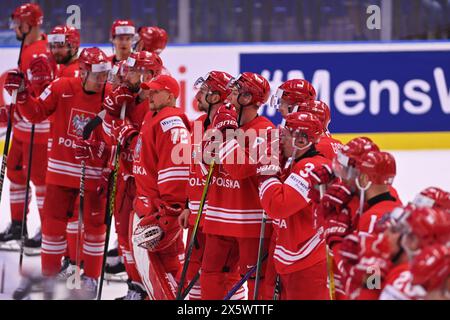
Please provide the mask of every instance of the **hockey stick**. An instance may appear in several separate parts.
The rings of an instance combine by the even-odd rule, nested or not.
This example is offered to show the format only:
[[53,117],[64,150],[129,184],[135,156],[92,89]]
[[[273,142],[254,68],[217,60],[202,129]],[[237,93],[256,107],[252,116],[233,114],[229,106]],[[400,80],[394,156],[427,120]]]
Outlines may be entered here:
[[277,274],[275,285],[273,297],[273,300],[280,300],[281,294],[281,281],[280,276],[281,275]]
[[7,162],[9,150],[10,141],[12,129],[12,120],[15,104],[16,106],[17,96],[18,90],[13,90],[12,95],[11,105],[10,112],[8,119],[5,141],[3,152],[2,162],[0,172],[0,202],[2,197],[2,192],[4,181]]
[[[257,265],[255,265],[250,269],[249,269],[245,275],[237,282],[227,294],[224,298],[223,300],[230,300],[233,295],[239,290],[239,288],[243,286],[243,285],[251,276],[257,269]],[[261,263],[268,257],[268,253],[266,252],[262,258],[261,261]]]
[[24,205],[22,220],[21,233],[20,253],[19,262],[19,270],[21,274],[22,272],[23,256],[24,252],[25,232],[27,216],[29,200],[30,185],[31,171],[32,163],[32,159],[34,140],[35,126],[36,125],[32,124],[30,136],[30,143],[29,150],[28,163],[26,181],[26,191]]
[[184,300],[186,298],[190,291],[193,287],[200,277],[200,270],[199,270],[191,281],[183,292],[179,300]]
[[180,279],[180,283],[178,284],[176,300],[180,300],[182,295],[184,283],[186,279],[187,271],[190,260],[195,242],[196,236],[200,222],[203,211],[204,205],[209,187],[215,163],[212,159],[209,169],[207,177],[203,191],[196,219],[192,232],[185,259]]
[[0,294],[3,294],[4,292],[5,279],[6,267],[5,261],[3,261],[2,266],[1,281],[0,290]]
[[[76,257],[75,288],[80,289],[81,277],[81,241],[83,226],[84,204],[85,178],[86,165],[84,160],[82,160],[81,165],[80,185],[79,198],[78,228],[77,233],[76,248]],[[83,129],[82,138],[83,140],[87,140],[90,136],[92,132],[97,126],[101,124],[106,112],[105,110],[102,110],[96,117],[88,122]]]
[[[10,112],[8,119],[6,134],[5,142],[3,152],[2,162],[0,172],[0,203],[2,198],[2,193],[3,187],[6,168],[9,150],[10,141],[13,124],[12,121],[14,113],[14,107],[16,107],[16,103],[17,99],[18,89],[12,91],[11,105]],[[22,39],[19,54],[18,62],[17,63],[19,68],[21,61],[21,56],[25,40],[27,34],[26,33]]]
[[[108,200],[107,207],[108,205],[106,220],[106,227],[105,244],[103,254],[103,259],[102,263],[101,274],[99,284],[99,289],[97,297],[97,300],[101,300],[104,278],[106,263],[111,227],[112,215],[114,214],[115,200],[116,191],[117,185],[117,181],[120,159],[121,146],[120,142],[117,142],[116,151],[115,150],[114,161],[113,178],[111,191],[107,198]],[[124,121],[126,109],[126,106],[127,105],[123,104],[120,115],[120,119]]]
[[[329,294],[330,300],[335,300],[335,284],[334,273],[333,269],[334,261],[333,257],[330,252],[330,250],[328,244],[326,244],[326,255],[327,271],[329,282]],[[322,199],[325,192],[325,185],[321,184],[319,185],[320,199]]]
[[259,287],[260,279],[260,274],[262,266],[262,259],[263,253],[265,228],[267,219],[267,215],[263,210],[261,225],[259,244],[258,253],[257,266],[255,280],[255,284],[254,291],[253,300],[257,300]]
[[76,250],[76,263],[75,284],[75,288],[80,290],[81,276],[81,241],[83,226],[84,206],[84,202],[85,180],[85,175],[86,165],[84,160],[82,160],[81,163],[80,187],[79,194],[79,203],[78,222],[78,226],[76,244],[77,249]]

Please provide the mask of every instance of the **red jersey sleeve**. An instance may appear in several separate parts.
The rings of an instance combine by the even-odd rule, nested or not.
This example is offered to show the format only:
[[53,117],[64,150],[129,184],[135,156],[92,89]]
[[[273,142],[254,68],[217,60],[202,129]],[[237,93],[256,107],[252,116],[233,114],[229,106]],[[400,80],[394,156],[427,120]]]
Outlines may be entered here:
[[58,103],[59,95],[60,88],[62,84],[57,78],[44,90],[38,98],[34,98],[30,94],[24,104],[18,104],[19,112],[29,121],[33,123],[37,123],[41,122],[46,119],[55,112]]
[[310,187],[309,181],[303,177],[302,171],[304,167],[303,161],[296,164],[296,166],[283,183],[276,177],[269,178],[261,184],[259,188],[261,204],[263,208],[271,218],[278,219],[286,218],[301,211],[304,208],[309,205],[310,201],[308,194]]

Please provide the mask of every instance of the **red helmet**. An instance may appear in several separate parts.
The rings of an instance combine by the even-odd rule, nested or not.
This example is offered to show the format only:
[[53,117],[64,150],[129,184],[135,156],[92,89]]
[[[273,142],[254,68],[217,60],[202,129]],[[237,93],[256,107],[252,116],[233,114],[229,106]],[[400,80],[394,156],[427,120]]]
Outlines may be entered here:
[[320,137],[323,133],[323,128],[321,123],[316,116],[310,113],[304,112],[298,112],[290,114],[286,117],[286,121],[285,128],[292,133],[297,133],[306,135],[309,141],[314,143],[317,142]]
[[298,111],[307,112],[311,113],[317,117],[321,122],[325,131],[328,131],[328,126],[331,120],[330,111],[330,110],[327,104],[321,101],[308,100],[307,102],[300,104]]
[[32,3],[27,3],[16,8],[12,14],[11,19],[13,23],[12,25],[17,22],[21,23],[23,22],[28,24],[31,26],[37,26],[43,24],[43,14],[42,10],[38,4]]
[[80,70],[84,71],[95,72],[103,72],[111,70],[111,63],[108,59],[105,53],[97,47],[93,47],[91,48],[86,48],[81,51],[79,58],[79,64]]
[[355,167],[360,162],[360,158],[365,154],[371,151],[379,151],[379,147],[368,137],[358,137],[351,140],[341,148],[340,153],[347,158],[347,162],[346,166],[350,165]]
[[115,20],[112,25],[111,30],[111,38],[113,38],[118,35],[133,35],[137,32],[135,32],[135,27],[134,23],[130,20]]
[[438,242],[441,243],[445,243],[450,240],[450,217],[449,213],[442,210],[438,210],[431,208],[421,207],[413,209],[406,218],[404,222],[406,226],[408,233],[412,233],[420,239],[422,246]]
[[51,45],[53,43],[57,43],[68,44],[70,47],[75,48],[79,48],[80,44],[80,36],[79,32],[76,28],[68,26],[55,26],[51,32],[48,36],[48,41]]
[[450,251],[447,246],[440,244],[434,244],[424,249],[412,260],[410,270],[413,276],[412,284],[416,285],[420,285],[425,288],[428,292],[439,288],[446,280],[450,275]]
[[154,77],[160,74],[163,67],[163,63],[161,58],[157,54],[146,51],[142,51],[138,52],[132,52],[126,61],[125,66],[124,66],[126,70],[137,70],[145,72],[152,71]]
[[450,193],[436,187],[428,187],[420,192],[413,201],[414,204],[419,207],[431,207],[435,209],[450,210]]
[[252,99],[249,103],[255,105],[260,105],[264,104],[267,100],[269,96],[270,92],[270,87],[269,83],[265,78],[258,74],[250,72],[244,72],[239,75],[236,79],[232,79],[229,84],[230,88],[236,86],[240,93],[249,93],[252,95]]
[[139,40],[143,42],[143,46],[142,50],[143,50],[160,54],[166,46],[168,42],[168,37],[167,33],[164,29],[154,26],[150,27],[140,27],[138,30]]
[[387,152],[375,151],[370,151],[362,156],[358,168],[360,173],[368,175],[371,182],[375,184],[386,185],[391,185],[396,174],[396,167],[395,158],[391,154]]
[[278,108],[281,103],[281,99],[282,99],[291,105],[298,105],[304,103],[308,101],[314,101],[316,98],[316,92],[314,88],[311,83],[306,80],[302,79],[292,79],[285,82],[278,88],[276,93],[272,96],[270,104],[271,108],[272,107]]
[[226,99],[231,92],[231,88],[227,84],[234,78],[230,74],[220,71],[210,71],[205,77],[201,77],[197,79],[194,85],[195,89],[200,89],[204,85],[206,85],[210,91],[210,92],[217,93],[220,95],[222,101]]

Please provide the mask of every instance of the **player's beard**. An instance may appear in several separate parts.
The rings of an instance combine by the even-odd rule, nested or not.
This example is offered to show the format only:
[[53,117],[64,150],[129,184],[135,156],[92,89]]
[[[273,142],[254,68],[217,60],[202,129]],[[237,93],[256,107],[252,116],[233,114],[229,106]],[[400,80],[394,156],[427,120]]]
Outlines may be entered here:
[[69,63],[72,57],[72,56],[69,52],[67,55],[63,56],[58,54],[54,55],[55,61],[59,64],[65,65]]

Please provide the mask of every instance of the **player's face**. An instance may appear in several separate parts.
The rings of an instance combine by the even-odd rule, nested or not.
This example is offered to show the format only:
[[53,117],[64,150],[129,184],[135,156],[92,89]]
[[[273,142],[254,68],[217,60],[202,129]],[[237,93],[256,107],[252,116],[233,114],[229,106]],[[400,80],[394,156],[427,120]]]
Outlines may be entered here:
[[287,102],[282,99],[281,98],[281,102],[279,106],[279,111],[282,117],[285,119],[290,112],[291,114],[291,107]]
[[203,86],[197,91],[197,92],[195,96],[196,102],[197,100],[198,110],[203,112],[207,112],[209,106],[207,100],[206,102],[206,97],[209,91],[207,87]]
[[74,53],[70,46],[65,44],[53,44],[51,45],[50,46],[50,50],[57,64],[65,64],[69,62]]
[[130,70],[126,72],[125,80],[126,81],[124,81],[128,88],[135,92],[138,92],[140,88],[141,83],[150,81],[153,77],[153,73],[150,71],[146,71]]
[[420,240],[417,236],[412,233],[408,233],[404,235],[403,236],[401,240],[401,244],[403,248],[406,252],[408,256],[409,259],[411,259],[416,255],[419,253],[420,245]]
[[294,138],[291,134],[290,131],[285,128],[281,128],[280,131],[280,144],[283,155],[287,158],[291,157],[293,153],[294,147]]
[[169,91],[165,90],[151,90],[149,94],[149,102],[150,110],[155,111],[157,111],[164,107],[169,105],[171,96],[172,96]]
[[92,92],[97,92],[97,93],[102,91],[106,82],[108,78],[108,72],[104,71],[106,72],[89,72],[86,74],[82,75],[82,79],[85,84],[84,90]]
[[113,42],[116,52],[117,52],[122,55],[126,55],[130,53],[131,51],[132,45],[133,35],[118,35],[114,37]]
[[18,41],[22,41],[24,38],[25,34],[27,34],[30,32],[31,28],[27,23],[22,23],[18,21],[14,21],[13,24],[13,28],[16,34],[16,38]]

